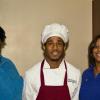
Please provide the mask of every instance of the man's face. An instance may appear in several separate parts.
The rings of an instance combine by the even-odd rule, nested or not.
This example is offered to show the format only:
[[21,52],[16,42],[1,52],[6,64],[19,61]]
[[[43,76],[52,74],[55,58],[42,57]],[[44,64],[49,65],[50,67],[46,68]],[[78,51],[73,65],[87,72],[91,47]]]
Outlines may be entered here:
[[46,58],[53,61],[57,61],[61,59],[65,56],[65,48],[64,50],[65,46],[63,41],[60,37],[54,36],[49,38],[48,38],[46,43],[45,44],[44,52],[45,58]]

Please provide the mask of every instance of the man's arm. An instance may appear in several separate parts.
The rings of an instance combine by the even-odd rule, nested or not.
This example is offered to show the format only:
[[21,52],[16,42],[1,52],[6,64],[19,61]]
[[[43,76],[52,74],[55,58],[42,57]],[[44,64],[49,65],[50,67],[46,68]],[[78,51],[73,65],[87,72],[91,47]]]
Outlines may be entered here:
[[33,93],[34,95],[33,91],[30,80],[29,79],[26,73],[24,79],[24,84],[23,93],[22,100],[34,100],[33,96],[34,97]]
[[79,94],[81,82],[81,73],[79,73],[79,76],[77,82],[76,88],[75,88],[72,96],[72,100],[79,100]]

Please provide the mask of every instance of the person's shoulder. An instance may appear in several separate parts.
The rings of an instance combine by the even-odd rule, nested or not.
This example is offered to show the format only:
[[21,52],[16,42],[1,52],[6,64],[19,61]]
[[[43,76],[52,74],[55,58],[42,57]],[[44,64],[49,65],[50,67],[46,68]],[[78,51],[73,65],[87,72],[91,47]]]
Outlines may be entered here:
[[0,56],[0,61],[1,65],[0,63],[1,66],[11,67],[15,67],[15,65],[13,61],[8,58],[4,56]]
[[79,69],[75,67],[71,64],[68,62],[66,62],[67,66],[68,79],[70,81],[74,80],[77,84],[80,82],[81,78],[81,73]]
[[30,73],[39,69],[41,65],[41,62],[39,62],[35,64],[30,68],[26,71],[26,73]]
[[27,70],[26,69],[25,75],[28,77],[32,76],[33,74],[33,76],[38,73],[40,72],[41,64],[41,62],[39,62],[37,63]]
[[75,80],[79,80],[77,82],[81,79],[81,74],[80,70],[73,65],[66,61],[67,67],[67,69],[68,77]]
[[5,73],[7,70],[7,74],[9,74],[9,76],[14,78],[18,79],[18,77],[21,77],[22,78],[19,74],[15,65],[12,61],[13,60],[11,60],[8,58],[4,56],[1,56],[1,60],[0,58],[1,62],[1,64],[0,65],[3,71],[4,69]]
[[68,70],[70,72],[78,74],[81,74],[79,69],[77,68],[73,65],[66,61]]
[[82,74],[82,76],[86,76],[90,74],[91,74],[92,70],[91,72],[92,69],[90,68],[88,68],[84,70]]
[[39,79],[40,75],[41,62],[39,62],[37,63],[27,70],[25,72],[24,76],[24,80],[31,83],[32,82],[35,80],[37,81]]

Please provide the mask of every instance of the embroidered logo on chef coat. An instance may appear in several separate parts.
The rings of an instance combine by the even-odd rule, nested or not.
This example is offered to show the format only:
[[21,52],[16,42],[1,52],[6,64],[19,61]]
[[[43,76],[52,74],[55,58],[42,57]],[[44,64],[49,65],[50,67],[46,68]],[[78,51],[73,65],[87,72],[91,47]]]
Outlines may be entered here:
[[68,79],[68,82],[77,83],[77,81],[72,79]]

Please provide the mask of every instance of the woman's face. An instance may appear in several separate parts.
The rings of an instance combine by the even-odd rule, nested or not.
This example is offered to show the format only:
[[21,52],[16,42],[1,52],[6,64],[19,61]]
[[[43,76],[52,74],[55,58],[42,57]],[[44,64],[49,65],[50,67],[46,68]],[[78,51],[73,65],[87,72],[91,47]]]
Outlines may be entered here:
[[93,55],[97,64],[98,62],[100,65],[100,38],[99,38],[96,43],[96,45],[93,50]]
[[45,47],[44,54],[45,52],[45,57],[50,60],[57,61],[63,58],[65,53],[65,52],[64,48],[65,46],[61,38],[54,36],[52,37],[50,37],[47,41],[45,45]]

